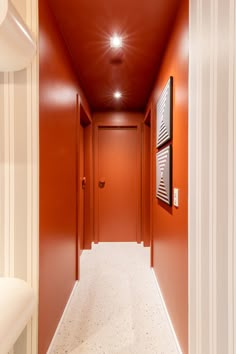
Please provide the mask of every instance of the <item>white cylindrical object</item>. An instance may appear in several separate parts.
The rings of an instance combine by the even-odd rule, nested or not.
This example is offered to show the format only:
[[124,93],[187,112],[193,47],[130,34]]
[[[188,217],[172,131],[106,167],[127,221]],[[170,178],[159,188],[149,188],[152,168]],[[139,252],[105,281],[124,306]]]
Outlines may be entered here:
[[30,319],[35,309],[36,305],[36,298],[34,293],[31,287],[24,281],[20,279],[14,278],[0,278],[0,354],[7,354],[11,349]]
[[34,39],[30,31],[17,11],[9,0],[1,0],[0,3],[0,70],[1,72],[22,70],[28,66],[36,52],[36,44]]

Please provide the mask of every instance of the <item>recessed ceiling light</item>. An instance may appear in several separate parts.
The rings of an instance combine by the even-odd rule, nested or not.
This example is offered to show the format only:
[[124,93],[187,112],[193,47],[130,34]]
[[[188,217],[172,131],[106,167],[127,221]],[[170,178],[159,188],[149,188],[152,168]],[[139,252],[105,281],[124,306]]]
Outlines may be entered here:
[[122,95],[120,91],[116,91],[114,94],[114,98],[119,99],[120,99]]
[[120,36],[114,35],[112,38],[111,36],[110,43],[111,48],[121,48],[122,46],[122,38]]

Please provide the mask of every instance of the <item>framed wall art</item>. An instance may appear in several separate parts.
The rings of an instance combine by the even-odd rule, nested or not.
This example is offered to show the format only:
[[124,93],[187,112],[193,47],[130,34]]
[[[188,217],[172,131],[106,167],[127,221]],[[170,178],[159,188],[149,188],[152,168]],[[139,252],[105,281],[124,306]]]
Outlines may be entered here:
[[165,143],[172,139],[172,131],[173,97],[173,77],[171,76],[167,82],[165,86],[157,103],[156,110],[156,145],[158,148],[160,147]]
[[156,197],[158,198],[169,205],[172,205],[172,149],[171,145],[168,145],[168,146],[162,149],[156,153]]

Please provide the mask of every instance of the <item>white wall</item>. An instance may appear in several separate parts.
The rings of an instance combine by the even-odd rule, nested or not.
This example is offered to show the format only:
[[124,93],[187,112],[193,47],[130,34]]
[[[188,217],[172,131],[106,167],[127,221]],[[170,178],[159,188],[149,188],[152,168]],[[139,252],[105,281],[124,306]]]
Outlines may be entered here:
[[190,0],[190,29],[189,124],[189,354],[231,354],[236,353],[236,243],[235,233],[236,209],[235,203],[236,199],[236,119],[235,115],[236,101],[236,5],[234,0]]
[[[38,61],[37,56],[31,66],[25,70],[14,73],[0,73],[0,276],[15,276],[26,280],[38,294],[38,173]],[[14,354],[37,354],[37,313],[33,319],[16,344],[14,350]],[[37,37],[38,33],[38,0],[14,0],[14,5]]]

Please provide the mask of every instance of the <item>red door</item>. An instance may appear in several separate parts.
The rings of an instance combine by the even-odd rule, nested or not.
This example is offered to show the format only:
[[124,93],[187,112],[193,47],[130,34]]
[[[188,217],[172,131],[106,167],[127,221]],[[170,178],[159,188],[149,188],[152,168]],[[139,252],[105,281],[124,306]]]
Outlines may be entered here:
[[81,123],[80,125],[79,138],[79,145],[80,143],[79,152],[79,184],[78,188],[79,194],[79,214],[78,229],[79,237],[80,249],[80,253],[81,253],[84,247],[84,192],[86,185],[86,181],[84,165],[84,129]]
[[96,131],[95,148],[95,217],[96,237],[95,241],[99,242],[114,241],[118,242],[131,241],[140,241],[140,218],[141,172],[139,134],[137,127],[104,127],[98,126]]
[[76,214],[77,212],[76,221],[77,247],[76,255],[77,257],[76,273],[77,279],[79,279],[80,265],[80,255],[83,249],[89,249],[91,246],[93,231],[91,224],[92,217],[91,206],[93,204],[92,191],[92,176],[93,172],[92,165],[92,132],[91,119],[79,101],[79,96],[77,96],[77,121],[76,128],[77,132],[76,155]]
[[142,151],[143,155],[142,166],[142,241],[144,242],[144,246],[150,246],[150,202],[151,198],[150,181],[150,158],[151,154],[150,153],[151,149],[150,140],[150,123],[143,125],[143,147]]

